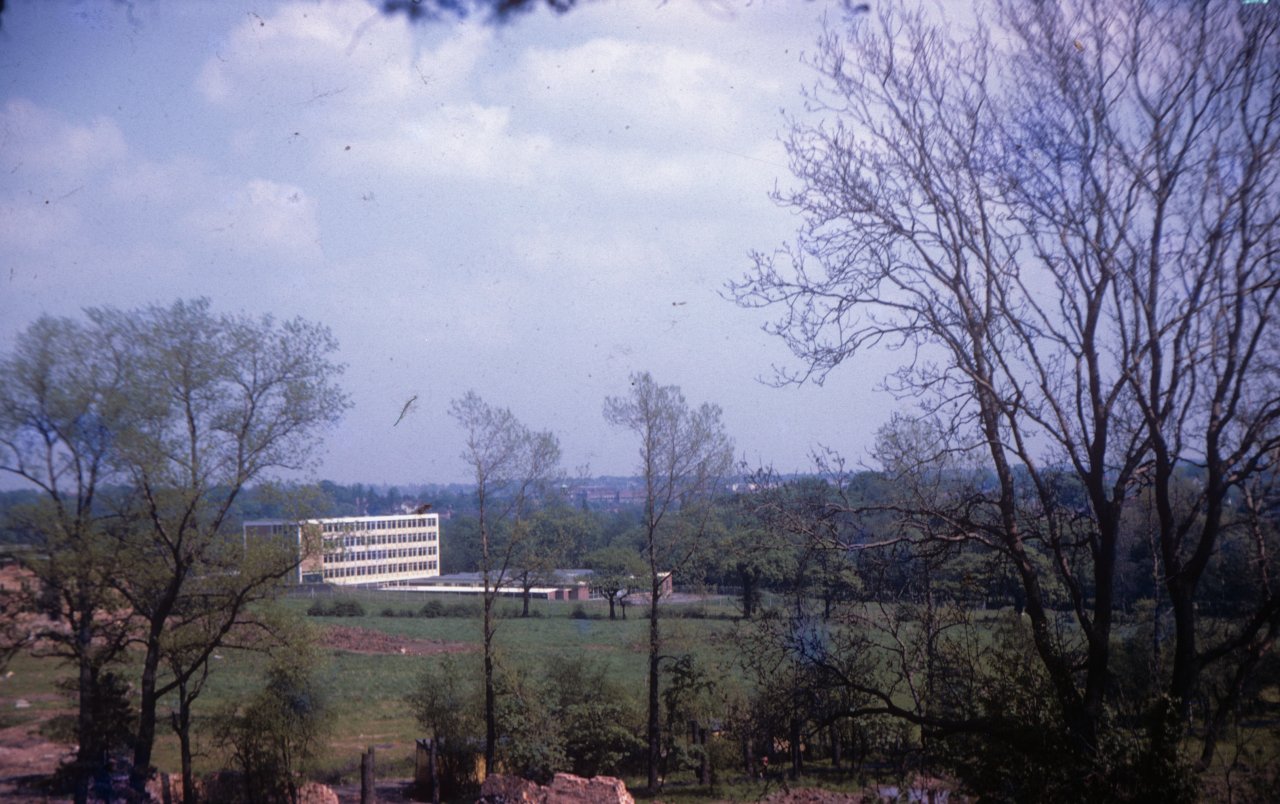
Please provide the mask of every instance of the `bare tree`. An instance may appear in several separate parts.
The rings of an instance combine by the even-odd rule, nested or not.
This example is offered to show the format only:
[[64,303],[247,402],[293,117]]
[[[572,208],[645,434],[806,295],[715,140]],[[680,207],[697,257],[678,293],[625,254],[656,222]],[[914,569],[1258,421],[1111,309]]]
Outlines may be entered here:
[[722,425],[720,407],[706,403],[692,410],[678,387],[658,385],[647,371],[631,375],[631,391],[626,396],[605,398],[604,415],[609,424],[632,431],[640,440],[638,470],[645,486],[642,553],[649,572],[649,640],[647,740],[648,791],[654,794],[658,790],[661,743],[660,670],[662,644],[659,620],[659,606],[666,574],[682,564],[698,549],[706,522],[706,507],[699,509],[697,503],[708,501],[733,463],[733,446]]
[[550,481],[556,479],[560,455],[559,442],[551,432],[533,432],[516,419],[509,409],[492,407],[472,391],[451,403],[450,412],[466,433],[466,444],[462,457],[474,473],[476,488],[477,524],[481,546],[480,564],[483,584],[483,617],[485,748],[486,772],[493,773],[497,736],[494,642],[496,627],[494,605],[512,566],[512,560],[526,525],[525,520]]
[[[754,270],[731,288],[741,304],[784,308],[772,326],[807,367],[786,380],[819,381],[846,360],[877,346],[903,347],[910,356],[885,385],[920,402],[921,416],[939,430],[933,453],[958,456],[986,474],[964,491],[918,499],[910,538],[979,543],[1004,558],[1022,588],[1036,648],[1067,730],[1085,755],[1096,751],[1112,666],[1117,549],[1125,510],[1140,489],[1150,493],[1158,513],[1154,543],[1176,630],[1166,696],[1184,724],[1203,669],[1220,661],[1245,665],[1271,648],[1280,624],[1280,600],[1263,581],[1274,561],[1260,562],[1251,611],[1205,646],[1196,605],[1206,569],[1224,541],[1249,527],[1239,497],[1252,478],[1272,473],[1280,412],[1274,318],[1280,282],[1276,215],[1280,214],[1280,18],[1259,6],[1068,0],[1057,4],[996,2],[993,23],[949,24],[887,5],[876,20],[851,17],[846,31],[826,30],[811,64],[823,77],[806,99],[824,122],[793,119],[787,145],[800,188],[777,196],[804,220],[795,244],[774,254],[756,254]],[[1075,625],[1064,637],[1045,602],[1061,588]],[[1195,499],[1175,505],[1180,471],[1197,474]],[[1156,728],[1152,741],[1172,746],[1181,734]],[[1065,483],[1082,489],[1079,504],[1062,493]]]

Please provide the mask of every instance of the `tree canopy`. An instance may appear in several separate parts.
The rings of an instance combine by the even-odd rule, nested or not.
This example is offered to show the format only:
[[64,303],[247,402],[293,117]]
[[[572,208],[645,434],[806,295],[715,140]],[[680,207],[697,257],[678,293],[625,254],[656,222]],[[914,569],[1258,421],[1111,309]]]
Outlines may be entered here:
[[[1101,751],[1114,675],[1117,559],[1128,514],[1145,504],[1160,584],[1174,621],[1172,657],[1162,687],[1178,727],[1157,716],[1148,736],[1160,751],[1178,743],[1208,669],[1221,661],[1245,671],[1270,649],[1280,627],[1280,600],[1270,583],[1273,558],[1261,559],[1252,569],[1249,613],[1212,628],[1198,612],[1210,568],[1226,541],[1241,537],[1258,557],[1273,556],[1274,525],[1257,504],[1273,493],[1280,417],[1276,306],[1280,275],[1276,244],[1280,167],[1280,17],[1250,4],[1069,1],[1051,4],[1000,2],[971,26],[943,24],[924,10],[883,5],[875,19],[855,15],[825,31],[810,62],[821,78],[805,98],[815,116],[794,118],[786,142],[798,187],[775,196],[802,220],[795,242],[755,257],[753,269],[731,288],[740,304],[782,309],[770,328],[788,343],[803,368],[783,380],[816,382],[875,347],[901,348],[907,359],[884,383],[917,411],[902,417],[878,457],[898,478],[896,544],[977,545],[1002,558],[1022,589],[1034,647],[1070,741],[1087,758]],[[1237,699],[1239,674],[1211,694],[1216,713],[1204,723],[1201,765],[1210,761],[1220,717]],[[1064,599],[1073,626],[1064,638],[1052,600]]]

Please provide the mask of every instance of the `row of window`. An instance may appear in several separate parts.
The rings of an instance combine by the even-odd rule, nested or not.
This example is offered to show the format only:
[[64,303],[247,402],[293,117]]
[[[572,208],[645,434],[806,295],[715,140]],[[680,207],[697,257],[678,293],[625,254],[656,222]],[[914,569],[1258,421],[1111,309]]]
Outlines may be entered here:
[[378,576],[400,573],[419,572],[429,572],[438,570],[438,561],[432,561],[407,562],[382,566],[367,567],[363,566],[355,567],[325,567],[323,571],[323,578],[359,577]]
[[424,547],[399,548],[391,550],[365,550],[353,552],[325,553],[322,560],[324,564],[335,563],[347,563],[433,555],[437,554],[437,547],[433,545]]
[[348,522],[322,522],[322,528],[324,533],[342,533],[360,531],[400,530],[428,527],[433,528],[438,527],[438,517],[434,515],[414,518]]
[[438,533],[434,531],[421,531],[412,533],[355,536],[349,535],[325,538],[325,548],[330,550],[345,547],[354,547],[418,542],[433,542],[438,540]]

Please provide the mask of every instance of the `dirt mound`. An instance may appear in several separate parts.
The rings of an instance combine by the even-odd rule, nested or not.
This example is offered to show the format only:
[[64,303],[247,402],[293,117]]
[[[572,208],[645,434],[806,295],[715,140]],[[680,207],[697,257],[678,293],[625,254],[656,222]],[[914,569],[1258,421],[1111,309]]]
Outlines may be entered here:
[[415,639],[374,630],[347,626],[330,626],[323,632],[322,641],[326,647],[349,652],[368,654],[394,654],[420,656],[466,652],[475,650],[477,646],[464,643],[446,642],[439,640]]

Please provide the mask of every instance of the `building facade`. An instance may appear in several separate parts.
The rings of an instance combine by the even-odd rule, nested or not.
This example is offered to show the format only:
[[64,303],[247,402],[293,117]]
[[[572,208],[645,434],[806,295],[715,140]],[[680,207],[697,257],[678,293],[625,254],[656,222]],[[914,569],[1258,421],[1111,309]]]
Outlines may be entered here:
[[440,522],[437,513],[332,518],[308,520],[301,523],[276,520],[246,522],[244,528],[245,538],[293,538],[297,540],[301,557],[297,573],[298,583],[327,583],[337,585],[367,585],[400,584],[439,576]]

